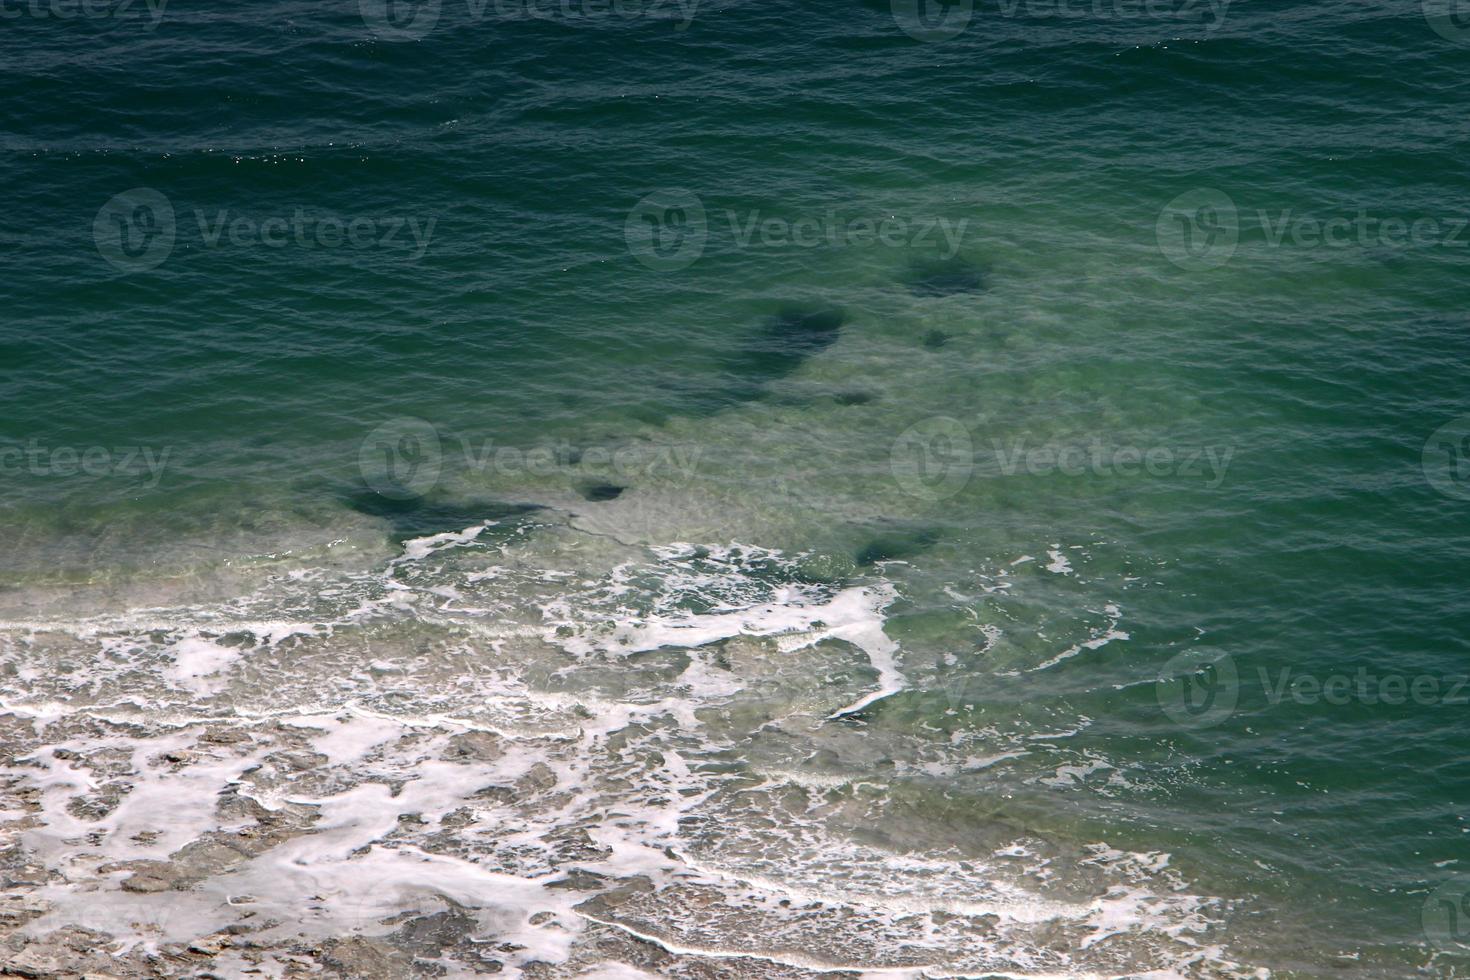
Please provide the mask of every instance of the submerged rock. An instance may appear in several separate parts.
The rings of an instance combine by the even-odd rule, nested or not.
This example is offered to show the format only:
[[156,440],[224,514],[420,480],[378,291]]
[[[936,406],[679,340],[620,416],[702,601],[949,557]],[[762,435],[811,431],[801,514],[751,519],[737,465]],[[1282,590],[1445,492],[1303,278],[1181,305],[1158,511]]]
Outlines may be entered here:
[[488,520],[501,520],[526,514],[542,509],[540,505],[508,502],[486,499],[460,498],[434,494],[404,500],[394,499],[369,489],[364,489],[342,497],[343,502],[356,511],[388,521],[392,527],[395,538],[400,541],[437,533],[460,530]]
[[834,344],[847,320],[846,313],[837,308],[792,306],[782,309],[765,321],[743,351],[738,365],[731,365],[747,380],[743,396],[758,397],[765,385],[788,375],[798,369],[804,361]]
[[978,293],[987,290],[986,269],[961,255],[945,259],[918,260],[911,265],[906,281],[910,291],[920,296],[946,296],[964,293]]
[[740,403],[770,397],[772,384],[797,371],[807,359],[818,354],[836,342],[848,320],[847,314],[837,307],[818,304],[790,304],[757,318],[748,334],[727,340],[720,338],[711,352],[718,364],[717,382],[709,376],[671,377],[661,383],[660,397],[673,399],[680,414],[710,415]]
[[505,754],[501,738],[493,733],[485,731],[470,731],[449,738],[443,758],[451,762],[492,761],[500,758]]
[[413,975],[413,955],[380,939],[361,937],[328,940],[323,946],[322,960],[330,968],[344,976],[388,980]]
[[882,561],[901,560],[913,557],[931,548],[940,538],[939,531],[930,528],[889,530],[873,538],[856,553],[855,560],[859,566],[870,566]]
[[603,502],[616,499],[623,493],[626,488],[615,484],[603,482],[598,482],[581,486],[578,491],[583,498],[592,502]]

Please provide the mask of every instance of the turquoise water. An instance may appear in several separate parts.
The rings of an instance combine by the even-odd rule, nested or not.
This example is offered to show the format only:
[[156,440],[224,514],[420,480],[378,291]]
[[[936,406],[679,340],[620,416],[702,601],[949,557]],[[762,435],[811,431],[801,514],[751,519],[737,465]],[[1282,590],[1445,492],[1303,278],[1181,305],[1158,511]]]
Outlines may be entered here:
[[[497,956],[508,971],[736,969],[774,977],[834,966],[976,975],[1457,976],[1470,969],[1465,747],[1470,663],[1462,588],[1468,470],[1465,156],[1470,27],[1435,3],[989,4],[916,21],[903,3],[580,6],[302,4],[282,0],[238,9],[14,7],[3,39],[6,296],[0,424],[0,678],[18,782],[47,786],[14,855],[49,868],[27,936],[78,923],[125,939],[141,907],[157,921],[145,951],[219,929],[244,893],[331,944],[355,935],[402,952],[401,914],[454,903],[481,916],[461,932],[523,947]],[[315,830],[154,894],[122,889],[126,862],[188,863],[184,848],[226,827],[208,800],[239,779],[264,806],[308,807]],[[155,761],[164,743],[209,760],[208,724],[244,733],[255,750],[171,784]],[[108,799],[100,761],[85,784],[50,753],[63,744],[84,758],[132,758],[129,789],[86,826],[84,798]],[[505,743],[491,769],[443,776],[415,760],[475,731]],[[317,761],[262,780],[246,764],[304,748],[301,718],[343,727]],[[520,783],[539,764],[567,795],[554,805]],[[188,814],[153,844],[132,837],[175,805]],[[581,868],[603,886],[521,894]],[[554,911],[559,945],[512,912]],[[435,854],[417,879],[389,856]],[[96,832],[96,862],[63,842]],[[391,768],[408,795],[377,798]],[[557,849],[580,834],[608,853]]]

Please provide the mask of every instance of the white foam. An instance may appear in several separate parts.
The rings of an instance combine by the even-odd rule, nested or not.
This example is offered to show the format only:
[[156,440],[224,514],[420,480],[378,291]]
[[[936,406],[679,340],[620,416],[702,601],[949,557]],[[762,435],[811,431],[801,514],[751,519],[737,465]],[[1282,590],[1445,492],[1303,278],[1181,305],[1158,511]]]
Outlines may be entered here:
[[174,644],[169,651],[174,657],[173,665],[164,671],[164,676],[170,684],[202,696],[216,693],[224,687],[225,679],[219,676],[240,658],[240,650],[221,645],[208,638],[195,636],[183,639]]
[[1120,608],[1115,604],[1109,603],[1104,608],[1104,614],[1108,620],[1106,625],[1101,629],[1092,629],[1090,639],[1075,644],[1053,657],[1030,669],[1034,671],[1045,670],[1073,657],[1085,650],[1097,650],[1114,641],[1125,641],[1131,639],[1130,633],[1117,629],[1122,615]]
[[[885,849],[843,832],[843,819],[886,801],[894,779],[936,780],[975,774],[1028,753],[975,732],[917,736],[921,752],[903,756],[889,731],[829,723],[906,688],[902,649],[884,628],[897,589],[884,581],[846,588],[792,581],[786,555],[744,545],[697,549],[687,544],[636,552],[576,536],[568,547],[614,556],[604,567],[508,551],[486,540],[485,524],[405,542],[402,553],[364,575],[283,575],[270,589],[211,610],[151,610],[88,625],[86,640],[105,649],[67,693],[114,684],[92,702],[39,695],[24,706],[37,725],[91,718],[8,774],[37,791],[38,821],[21,839],[54,878],[36,893],[51,909],[26,928],[32,936],[74,921],[115,934],[142,917],[136,942],[188,941],[234,923],[281,923],[254,933],[259,943],[352,935],[388,937],[402,924],[394,915],[456,909],[512,977],[532,962],[586,964],[582,943],[597,922],[649,940],[680,956],[739,959],[878,977],[1124,975],[1092,970],[1120,941],[1189,938],[1206,922],[1203,902],[1177,887],[1166,858],[1097,851],[1093,871],[1108,887],[1061,901],[1047,887],[1071,865],[1017,845],[1009,859],[962,855],[957,844]],[[134,860],[186,863],[179,850],[210,835],[255,834],[250,800],[292,829],[182,890],[141,896],[118,891]],[[589,893],[547,886],[573,871],[648,884],[623,906],[588,908]],[[590,980],[644,980],[642,970],[605,962],[576,967]],[[114,808],[95,819],[77,805],[106,794],[119,778],[128,785]],[[853,650],[867,660],[873,689],[853,697]],[[1063,973],[1049,944],[1061,934],[1072,944]],[[895,753],[889,773],[879,778],[866,761]],[[970,611],[991,650],[1001,634]],[[831,761],[808,773],[801,761],[819,750]],[[161,637],[123,623],[168,623]],[[114,762],[84,766],[56,749]],[[202,702],[234,679],[233,698]],[[1107,628],[1075,646],[1115,641]],[[1100,767],[1055,775],[1075,783]],[[452,976],[461,968],[448,952],[439,961]],[[394,645],[367,645],[382,627]],[[682,889],[702,889],[702,902],[687,902]],[[670,647],[680,655],[632,657]]]
[[462,546],[474,541],[483,531],[495,523],[489,521],[468,527],[458,532],[446,532],[403,541],[403,559],[409,561],[418,561],[440,550]]

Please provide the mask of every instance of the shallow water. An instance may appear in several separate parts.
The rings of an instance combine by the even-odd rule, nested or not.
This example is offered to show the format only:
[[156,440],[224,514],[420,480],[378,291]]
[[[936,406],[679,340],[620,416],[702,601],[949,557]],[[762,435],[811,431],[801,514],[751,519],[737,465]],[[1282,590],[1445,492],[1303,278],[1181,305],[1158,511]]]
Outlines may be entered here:
[[5,151],[8,318],[0,326],[0,696],[4,701],[7,955],[60,955],[57,970],[111,948],[134,975],[506,973],[540,976],[798,976],[821,970],[1015,976],[1463,976],[1466,654],[1462,593],[1465,315],[1464,33],[1432,3],[1238,3],[1190,8],[979,4],[966,23],[912,20],[905,6],[723,3],[518,16],[506,5],[320,6],[280,1],[229,12],[146,6],[70,18],[24,6],[0,39]]

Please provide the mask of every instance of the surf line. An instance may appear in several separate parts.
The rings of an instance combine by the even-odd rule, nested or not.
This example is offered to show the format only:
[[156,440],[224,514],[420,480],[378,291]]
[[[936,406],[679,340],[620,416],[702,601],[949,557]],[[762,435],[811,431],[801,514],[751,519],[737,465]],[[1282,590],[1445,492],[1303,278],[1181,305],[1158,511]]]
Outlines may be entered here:
[[686,946],[656,935],[644,932],[624,923],[599,917],[574,907],[573,912],[585,920],[619,930],[636,939],[655,946],[672,955],[712,959],[736,959],[751,960],[808,970],[817,974],[855,973],[859,976],[892,980],[1123,980],[1136,974],[1065,973],[1027,974],[987,970],[981,973],[935,972],[945,970],[944,962],[886,966],[859,964],[838,964],[796,954],[786,955],[772,952],[716,949]]
[[817,973],[855,973],[867,976],[872,975],[917,978],[925,975],[923,971],[938,964],[925,964],[909,967],[878,967],[859,964],[841,964],[825,962],[798,954],[788,956],[769,952],[715,949],[685,946],[655,935],[643,932],[621,922],[601,918],[575,908],[572,911],[586,920],[623,931],[636,939],[656,946],[673,955],[717,959],[748,959],[807,970]]
[[833,598],[826,608],[835,614],[838,625],[810,634],[777,642],[784,653],[803,649],[829,638],[844,640],[863,650],[878,676],[878,688],[825,717],[826,721],[836,720],[856,714],[876,702],[887,698],[903,690],[909,685],[894,661],[900,645],[884,632],[882,611],[897,597],[892,585],[885,584],[870,588],[847,589]]

